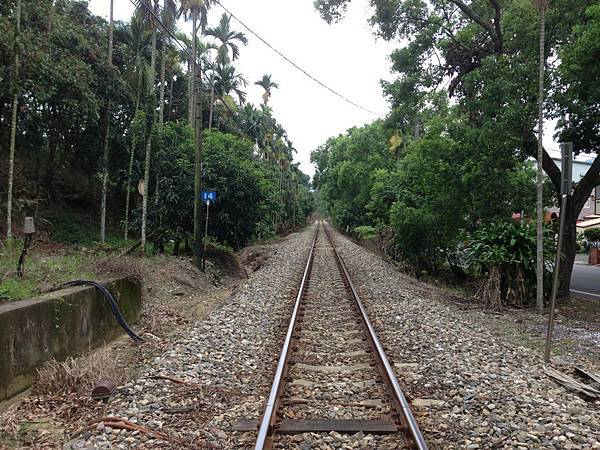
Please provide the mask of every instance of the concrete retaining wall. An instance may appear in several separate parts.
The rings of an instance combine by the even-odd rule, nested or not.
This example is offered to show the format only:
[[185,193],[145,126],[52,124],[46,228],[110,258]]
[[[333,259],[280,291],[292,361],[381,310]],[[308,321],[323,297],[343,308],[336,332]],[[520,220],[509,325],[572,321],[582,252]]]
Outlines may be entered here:
[[[36,370],[46,361],[54,357],[58,360],[63,360],[70,356],[82,354],[111,340],[125,333],[118,324],[106,300],[92,287],[77,287],[54,292],[38,298],[0,304],[0,402],[10,398],[31,386],[36,374]],[[137,282],[127,279],[121,279],[103,283],[117,300],[120,309],[129,324],[136,323],[141,309],[141,287]]]

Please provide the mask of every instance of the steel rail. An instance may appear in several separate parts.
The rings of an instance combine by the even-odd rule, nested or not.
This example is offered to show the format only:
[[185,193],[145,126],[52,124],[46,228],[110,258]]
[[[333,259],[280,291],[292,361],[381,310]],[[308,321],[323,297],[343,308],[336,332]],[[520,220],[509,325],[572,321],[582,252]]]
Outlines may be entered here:
[[310,252],[295,302],[294,308],[275,374],[274,379],[261,422],[257,439],[255,445],[255,450],[261,450],[265,448],[270,438],[272,438],[271,431],[275,423],[279,400],[287,370],[288,363],[293,335],[296,324],[302,298],[304,295],[312,266],[316,244],[320,226],[318,225],[315,232]]
[[376,356],[380,363],[380,368],[393,394],[395,407],[398,413],[404,420],[404,425],[408,430],[417,450],[427,450],[428,446],[413,415],[411,407],[403,393],[401,388],[396,378],[391,365],[378,338],[371,322],[355,287],[352,282],[347,268],[340,254],[339,253],[332,237],[326,226],[323,226],[326,234],[333,248],[335,256],[344,278],[355,302],[361,314],[361,317],[367,329],[369,339]]

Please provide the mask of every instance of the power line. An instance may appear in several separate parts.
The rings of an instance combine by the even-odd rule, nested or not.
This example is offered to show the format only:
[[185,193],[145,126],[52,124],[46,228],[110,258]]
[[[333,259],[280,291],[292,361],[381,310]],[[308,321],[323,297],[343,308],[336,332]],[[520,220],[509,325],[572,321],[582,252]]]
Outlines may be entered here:
[[[155,22],[169,37],[171,41],[181,49],[188,58],[188,61],[192,60],[197,69],[201,69],[200,65],[198,62],[197,55],[192,56],[191,52],[188,47],[183,44],[176,36],[172,30],[163,23],[160,17],[153,8],[142,0],[129,0],[136,8],[142,8],[146,10]],[[236,120],[243,130],[244,127],[238,115],[233,111],[222,96],[216,91],[214,82],[206,73],[205,71],[199,70],[196,74],[201,73],[206,79],[213,90],[217,98],[220,99],[223,105],[231,115],[232,119]],[[202,60],[211,70],[215,71],[214,65],[209,60]],[[159,14],[161,10],[159,6],[158,10]],[[250,129],[254,128],[255,124]],[[194,34],[192,36],[194,39]]]
[[270,49],[280,56],[283,59],[319,85],[350,104],[373,115],[377,116],[376,113],[356,103],[337,91],[327,85],[305,70],[268,42],[260,35],[242,21],[218,0],[213,0],[217,4],[227,13]]

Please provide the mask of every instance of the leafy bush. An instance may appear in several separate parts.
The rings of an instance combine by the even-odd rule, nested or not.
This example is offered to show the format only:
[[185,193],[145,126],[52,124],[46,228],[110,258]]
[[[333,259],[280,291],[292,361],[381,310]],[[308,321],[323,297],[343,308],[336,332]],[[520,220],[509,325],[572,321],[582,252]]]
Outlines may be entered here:
[[[280,228],[291,228],[304,224],[306,215],[312,210],[312,196],[309,190],[310,179],[302,174],[295,165],[280,167],[267,160],[255,157],[253,142],[233,134],[207,130],[204,135],[203,171],[202,176],[203,190],[214,190],[218,192],[218,201],[210,205],[209,224],[209,236],[228,247],[238,249],[256,238],[261,239],[272,236]],[[148,217],[150,230],[160,230],[160,237],[163,242],[173,240],[175,253],[179,252],[180,243],[188,243],[193,232],[194,168],[194,139],[193,130],[186,122],[170,122],[163,127],[160,191],[159,201],[151,206]],[[137,205],[138,210],[134,212],[132,224],[134,228],[140,228],[141,205]],[[205,218],[206,206],[202,205],[202,217]]]
[[[465,261],[468,268],[477,276],[483,277],[485,281],[480,292],[485,306],[498,307],[504,304],[520,305],[528,303],[535,295],[536,285],[536,231],[534,223],[521,223],[510,222],[488,224],[481,227],[469,236],[465,256]],[[545,291],[549,292],[551,277],[550,270],[554,256],[555,248],[552,230],[547,227],[544,231],[544,247],[545,271],[544,275]]]
[[585,230],[584,233],[585,238],[590,242],[594,242],[596,247],[598,247],[598,243],[600,242],[600,227],[593,227],[595,228],[590,228]]
[[376,230],[374,227],[366,225],[361,225],[363,226],[358,226],[353,229],[354,234],[358,236],[359,239],[364,240],[370,240],[375,238],[376,236]]
[[444,257],[444,247],[440,234],[440,230],[430,209],[410,207],[401,202],[395,202],[390,211],[391,224],[394,231],[394,242],[395,252],[419,273],[427,272],[436,273]]

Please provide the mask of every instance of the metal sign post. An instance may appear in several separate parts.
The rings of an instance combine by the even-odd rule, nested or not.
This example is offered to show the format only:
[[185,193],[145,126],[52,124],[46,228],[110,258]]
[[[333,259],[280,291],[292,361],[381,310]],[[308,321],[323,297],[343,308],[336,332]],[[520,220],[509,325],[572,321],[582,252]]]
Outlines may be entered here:
[[216,202],[217,198],[217,193],[214,191],[202,191],[202,201],[206,203],[207,207],[205,225],[204,243],[201,264],[201,269],[204,273],[205,269],[206,256],[207,244],[207,240],[209,217],[209,210],[211,202]]
[[22,252],[19,258],[17,268],[17,277],[22,278],[24,270],[24,262],[35,231],[34,218],[32,217],[26,217],[25,219],[23,231],[25,235],[23,247]]
[[553,274],[553,283],[547,332],[544,360],[547,364],[550,362],[552,338],[553,332],[557,291],[559,286],[559,274],[563,240],[565,216],[568,199],[571,193],[572,179],[572,165],[573,143],[561,143],[562,162],[561,167],[561,204],[560,213],[559,232]]

